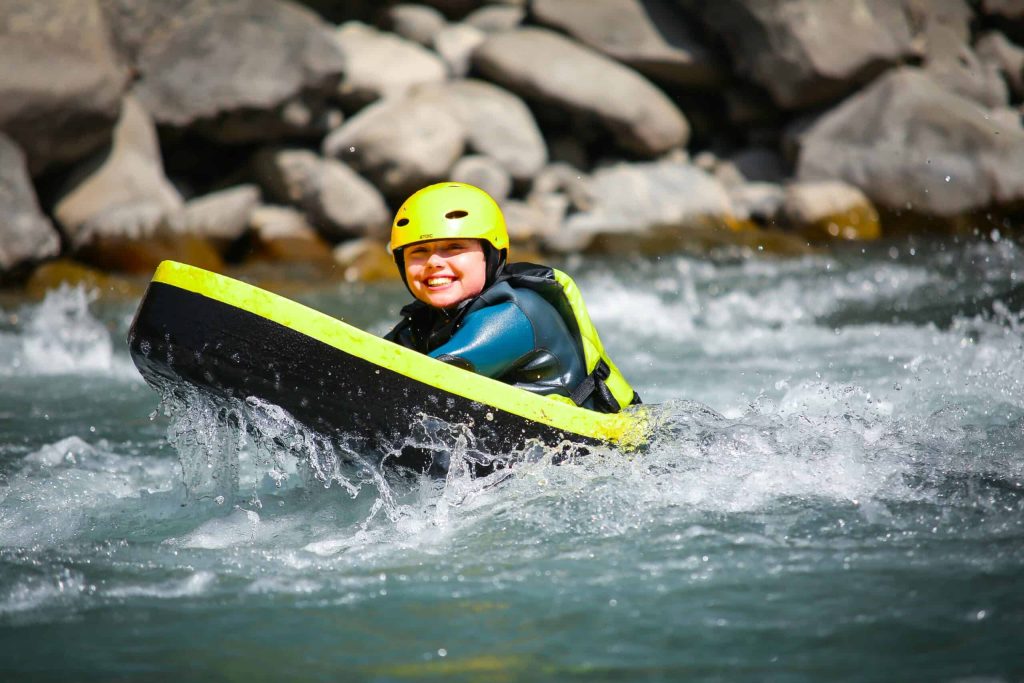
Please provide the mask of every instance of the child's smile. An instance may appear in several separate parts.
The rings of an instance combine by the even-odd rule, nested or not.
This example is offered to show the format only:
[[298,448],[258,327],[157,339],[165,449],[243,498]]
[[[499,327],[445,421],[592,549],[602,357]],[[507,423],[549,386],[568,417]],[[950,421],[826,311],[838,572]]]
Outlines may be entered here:
[[414,244],[405,249],[404,262],[407,282],[414,296],[421,301],[437,308],[448,308],[477,295],[483,290],[486,279],[486,260],[481,241],[474,239],[442,239]]

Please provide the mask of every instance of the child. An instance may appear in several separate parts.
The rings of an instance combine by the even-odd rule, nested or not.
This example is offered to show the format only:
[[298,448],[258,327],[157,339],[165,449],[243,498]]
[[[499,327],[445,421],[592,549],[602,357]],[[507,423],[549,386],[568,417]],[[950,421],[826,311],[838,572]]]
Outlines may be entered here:
[[425,187],[408,198],[396,214],[389,245],[401,276],[416,301],[402,309],[403,320],[384,338],[453,365],[491,377],[538,394],[566,398],[583,407],[612,413],[641,400],[605,354],[574,282],[563,273],[547,267],[525,263],[506,264],[509,240],[502,212],[494,200],[482,190],[466,183],[446,182]]

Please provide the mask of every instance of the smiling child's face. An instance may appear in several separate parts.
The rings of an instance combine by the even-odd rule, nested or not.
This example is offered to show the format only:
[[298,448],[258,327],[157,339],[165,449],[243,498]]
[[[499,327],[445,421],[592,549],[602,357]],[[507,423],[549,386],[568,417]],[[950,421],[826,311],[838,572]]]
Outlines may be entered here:
[[482,243],[475,239],[443,239],[412,244],[404,250],[404,265],[407,283],[414,296],[426,304],[439,308],[448,308],[477,295],[483,290],[486,280],[486,260]]

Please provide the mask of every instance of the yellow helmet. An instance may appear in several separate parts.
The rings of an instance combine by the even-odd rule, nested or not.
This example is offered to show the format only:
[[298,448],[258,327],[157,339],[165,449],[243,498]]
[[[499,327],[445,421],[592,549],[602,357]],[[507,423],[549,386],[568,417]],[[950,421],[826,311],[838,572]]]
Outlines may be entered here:
[[509,240],[505,220],[497,203],[484,191],[472,185],[452,181],[435,184],[421,189],[408,198],[398,210],[393,223],[389,248],[394,253],[413,243],[437,239],[469,238],[484,240],[498,250],[508,250]]

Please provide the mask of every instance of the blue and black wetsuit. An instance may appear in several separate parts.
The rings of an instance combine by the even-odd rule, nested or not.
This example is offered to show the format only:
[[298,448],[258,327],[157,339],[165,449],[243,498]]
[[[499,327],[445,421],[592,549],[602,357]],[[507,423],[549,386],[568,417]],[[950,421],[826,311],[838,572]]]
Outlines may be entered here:
[[583,353],[574,335],[559,312],[540,294],[529,289],[514,287],[506,277],[500,279],[476,297],[463,302],[451,310],[438,309],[418,301],[402,309],[403,319],[385,338],[443,361],[542,395],[560,394],[568,397],[587,375]]
[[546,266],[525,263],[512,263],[499,267],[493,282],[480,294],[450,309],[439,309],[417,301],[402,309],[403,320],[384,338],[443,361],[541,395],[559,395],[568,397],[579,406],[603,412],[616,412],[628,405],[641,403],[640,398],[607,357],[575,286],[569,277]]

